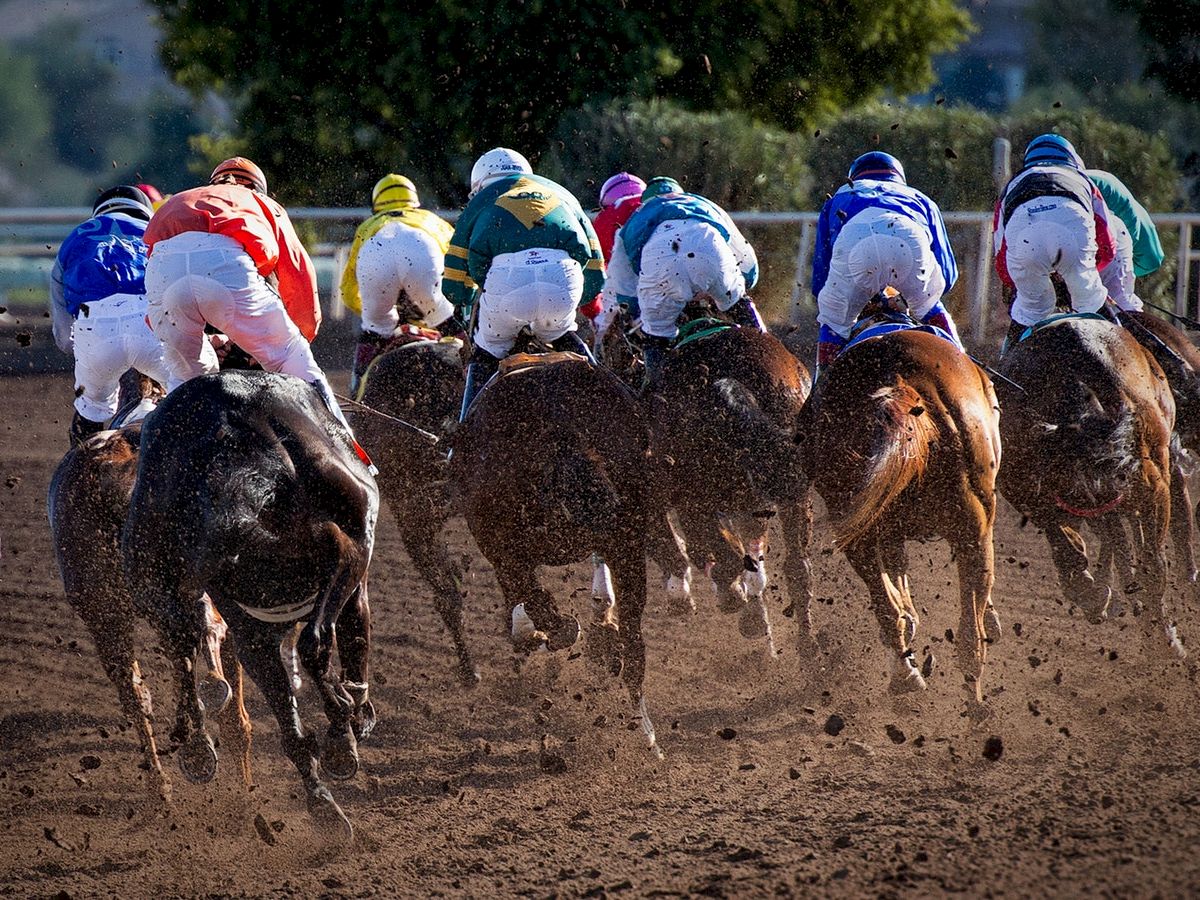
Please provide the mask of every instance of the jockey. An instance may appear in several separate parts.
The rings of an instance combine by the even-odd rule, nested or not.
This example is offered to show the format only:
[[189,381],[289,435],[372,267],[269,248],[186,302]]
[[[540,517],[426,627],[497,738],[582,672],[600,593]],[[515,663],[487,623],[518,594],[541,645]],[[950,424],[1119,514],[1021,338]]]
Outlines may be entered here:
[[1098,188],[1110,213],[1108,221],[1114,240],[1114,259],[1101,273],[1101,279],[1110,297],[1121,310],[1141,311],[1144,305],[1135,292],[1135,278],[1151,274],[1162,265],[1164,254],[1155,224],[1146,210],[1133,196],[1127,187],[1114,174],[1098,169],[1088,169],[1084,172]]
[[908,185],[902,163],[888,153],[873,151],[861,155],[851,164],[846,183],[825,203],[819,216],[812,275],[812,291],[817,300],[819,329],[817,363],[818,371],[832,362],[846,344],[855,323],[868,300],[890,285],[906,299],[914,319],[944,329],[961,348],[957,329],[940,299],[956,283],[958,268],[939,207],[927,195]]
[[758,266],[754,251],[725,211],[701,195],[686,193],[674,178],[652,178],[642,196],[642,204],[616,236],[607,286],[635,317],[640,316],[643,333],[647,384],[656,383],[664,355],[678,332],[677,319],[688,303],[699,297],[708,297],[737,324],[766,330],[747,292],[757,284]]
[[1057,273],[1065,284],[1075,312],[1098,312],[1104,307],[1108,294],[1100,274],[1115,257],[1108,212],[1099,189],[1084,174],[1082,161],[1069,141],[1056,134],[1044,134],[1033,139],[1026,148],[1023,169],[1011,179],[996,206],[994,224],[995,265],[1002,282],[1016,293],[1009,313],[1013,321],[1009,338],[1055,313],[1056,295],[1050,275]]
[[[297,376],[315,387],[335,417],[351,432],[325,375],[315,361],[309,342],[315,337],[321,320],[314,267],[282,206],[267,196],[267,182],[260,168],[247,158],[235,157],[221,163],[213,170],[208,184],[175,194],[151,218],[145,237],[150,252],[146,274],[150,324],[166,349],[171,389],[196,376],[219,371],[217,352],[203,330],[210,323],[256,360],[265,370]],[[369,467],[369,460],[355,441],[356,451]]]
[[[646,183],[640,178],[625,171],[612,176],[604,183],[599,194],[600,210],[593,223],[599,239],[606,266],[610,265],[616,234],[640,206]],[[591,316],[595,322],[597,346],[616,316],[620,306],[610,288],[602,292],[599,306]],[[580,309],[587,315],[588,310]]]
[[73,230],[60,247],[52,273],[50,291],[53,331],[57,346],[66,353],[74,349],[76,394],[74,414],[69,432],[72,445],[77,445],[89,436],[101,430],[117,410],[120,376],[131,367],[165,385],[169,375],[161,344],[146,324],[145,276],[147,249],[142,237],[152,214],[150,199],[136,187],[121,184],[102,193],[94,204],[92,217]]
[[469,362],[460,420],[464,420],[474,397],[498,368],[500,359],[510,353],[523,327],[558,351],[573,351],[591,359],[591,352],[576,333],[575,313],[583,297],[593,300],[601,290],[605,267],[595,231],[576,198],[556,182],[533,174],[529,163],[521,154],[506,148],[494,148],[479,158],[471,171],[471,199],[458,220],[445,262],[445,292],[459,310],[463,321],[469,321],[471,308],[478,294],[478,319],[473,336],[475,347]]
[[166,198],[156,186],[148,183],[138,183],[137,187],[144,192],[150,201],[152,209],[156,211],[165,202]]
[[340,284],[342,300],[348,308],[361,314],[362,330],[356,350],[351,387],[352,392],[371,361],[388,347],[389,341],[401,326],[401,317],[434,329],[452,316],[454,308],[441,291],[444,259],[454,228],[434,213],[421,207],[415,185],[406,177],[390,173],[378,181],[372,191],[373,215],[358,226]]

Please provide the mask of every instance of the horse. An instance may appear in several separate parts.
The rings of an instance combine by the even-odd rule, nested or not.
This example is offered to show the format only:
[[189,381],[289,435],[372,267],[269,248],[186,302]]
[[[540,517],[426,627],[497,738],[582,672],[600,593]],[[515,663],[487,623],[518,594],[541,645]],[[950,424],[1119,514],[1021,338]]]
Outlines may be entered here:
[[867,587],[884,646],[894,651],[889,689],[894,695],[927,689],[911,650],[919,618],[910,592],[905,541],[941,537],[951,546],[958,571],[960,595],[959,627],[955,637],[958,664],[970,693],[968,709],[975,718],[984,715],[982,686],[986,639],[999,638],[999,623],[991,606],[994,566],[995,481],[1001,458],[998,405],[989,377],[944,337],[910,327],[852,343],[819,377],[797,427],[797,443],[803,452],[805,475],[825,501],[833,525],[834,541]]
[[[1180,658],[1185,653],[1166,604],[1166,544],[1171,502],[1171,437],[1175,422],[1175,403],[1163,372],[1152,356],[1129,331],[1097,316],[1068,315],[1047,320],[1005,351],[998,369],[1010,381],[996,386],[1002,403],[1001,434],[1007,451],[997,484],[1004,497],[1046,534],[1065,599],[1078,605],[1093,624],[1105,620],[1112,595],[1107,569],[1115,551],[1121,564],[1128,592],[1141,590],[1150,614],[1142,616],[1143,635],[1153,648],[1162,648],[1154,632],[1166,633],[1167,645]],[[1079,531],[1087,522],[1109,549],[1101,555],[1099,581],[1090,570],[1086,544]],[[1135,540],[1132,550],[1124,528],[1127,524]]]
[[1175,557],[1183,572],[1183,579],[1196,590],[1200,584],[1200,571],[1197,566],[1194,547],[1196,533],[1195,516],[1188,484],[1189,466],[1182,451],[1188,451],[1196,458],[1200,458],[1200,352],[1180,329],[1157,317],[1144,312],[1122,310],[1119,314],[1120,321],[1158,362],[1169,384],[1176,406],[1175,433],[1178,440],[1172,442],[1171,505],[1171,534],[1175,549]]
[[[166,801],[172,788],[159,759],[153,727],[151,694],[143,681],[134,646],[135,611],[121,563],[119,543],[134,484],[142,426],[141,421],[121,426],[133,407],[156,400],[162,390],[143,375],[135,384],[134,398],[123,405],[114,421],[117,427],[100,432],[67,452],[53,474],[48,493],[48,512],[57,563],[68,601],[89,630],[106,674],[116,687],[120,707],[138,736],[153,794]],[[205,596],[201,645],[209,671],[229,685],[233,702],[220,721],[222,743],[237,752],[242,783],[249,789],[252,781],[250,763],[251,723],[244,706],[242,670],[231,641],[225,641],[227,627]],[[129,378],[122,378],[123,397],[130,391]]]
[[494,567],[518,650],[541,646],[551,651],[566,649],[577,641],[581,627],[574,617],[560,613],[536,576],[539,567],[567,565],[597,552],[607,560],[614,577],[616,622],[607,614],[592,626],[589,643],[594,639],[613,672],[620,670],[650,749],[661,756],[643,693],[645,649],[640,627],[646,596],[646,553],[655,538],[670,539],[653,521],[660,516],[649,466],[650,435],[633,394],[613,373],[572,354],[546,354],[541,357],[515,356],[503,361],[500,372],[478,396],[455,437],[450,476],[470,530],[484,556]]
[[438,449],[373,411],[412,423],[434,434],[443,435],[455,422],[465,383],[459,341],[416,340],[387,351],[372,362],[360,386],[357,406],[349,412],[355,433],[380,470],[378,483],[398,526],[406,550],[415,567],[434,592],[434,604],[449,633],[458,659],[457,673],[463,685],[475,685],[480,679],[463,634],[463,574],[459,565],[450,557],[442,532],[450,513],[445,458]]
[[659,384],[642,395],[652,434],[652,458],[667,506],[673,510],[686,556],[671,548],[653,558],[668,576],[668,594],[674,596],[676,608],[690,609],[691,568],[701,568],[711,577],[721,612],[740,613],[739,629],[746,638],[766,637],[772,650],[771,627],[765,603],[768,520],[778,513],[785,551],[783,566],[792,608],[798,620],[801,652],[808,655],[815,647],[810,610],[812,595],[811,567],[808,554],[812,525],[811,508],[794,439],[797,420],[811,385],[807,370],[776,337],[750,328],[699,324],[706,335],[678,343],[664,360]]
[[[312,386],[292,377],[262,372],[227,372],[194,378],[173,391],[144,423],[135,484],[121,542],[125,574],[136,606],[156,626],[176,674],[181,768],[192,781],[204,783],[216,773],[217,753],[204,728],[205,709],[198,695],[194,672],[200,599],[207,594],[235,637],[239,659],[264,696],[278,722],[283,750],[300,773],[309,812],[320,824],[352,835],[352,827],[318,774],[318,756],[325,775],[338,780],[353,777],[358,767],[357,743],[376,724],[368,688],[370,634],[367,577],[378,510],[379,492],[346,433]],[[290,677],[278,652],[282,636],[303,621],[297,641],[298,658],[318,689],[330,725],[322,748],[315,736],[303,732]],[[339,678],[330,667],[335,638],[344,673]]]

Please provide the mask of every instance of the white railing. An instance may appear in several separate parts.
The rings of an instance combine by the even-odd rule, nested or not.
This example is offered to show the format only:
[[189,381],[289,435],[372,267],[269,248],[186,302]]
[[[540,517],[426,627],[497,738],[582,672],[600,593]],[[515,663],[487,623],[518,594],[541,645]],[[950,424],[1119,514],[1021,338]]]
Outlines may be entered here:
[[[91,210],[81,208],[0,208],[0,257],[46,258],[55,255],[58,243],[70,227],[87,218]],[[991,214],[987,212],[946,212],[944,216],[948,226],[972,228],[977,232],[969,277],[967,332],[974,339],[983,339],[989,314],[989,295],[992,275]],[[1161,231],[1176,230],[1179,238],[1175,287],[1175,313],[1195,316],[1200,314],[1200,299],[1193,285],[1192,265],[1200,262],[1200,248],[1193,248],[1193,240],[1200,225],[1200,213],[1159,213],[1152,216]],[[754,226],[795,227],[799,229],[792,293],[792,310],[807,291],[817,218],[814,212],[734,212],[731,217],[740,225]],[[371,215],[368,208],[340,208],[296,207],[289,211],[294,222],[332,223],[355,223]],[[345,242],[320,242],[313,248],[315,256],[331,258],[339,270],[347,249]],[[28,231],[31,226],[63,226],[57,239],[36,241],[19,239],[21,229]],[[341,304],[332,303],[331,318],[341,318]],[[459,211],[437,211],[452,222]],[[6,242],[2,239],[7,235],[19,238]]]

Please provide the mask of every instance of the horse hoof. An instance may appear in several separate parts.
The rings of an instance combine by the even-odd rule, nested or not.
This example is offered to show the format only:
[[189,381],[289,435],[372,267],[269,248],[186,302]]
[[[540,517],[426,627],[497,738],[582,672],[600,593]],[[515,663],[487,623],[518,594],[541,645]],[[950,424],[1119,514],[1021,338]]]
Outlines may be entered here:
[[965,715],[973,725],[978,725],[986,721],[994,716],[994,712],[984,703],[980,701],[972,699],[967,704]]
[[204,732],[197,730],[179,750],[178,759],[181,771],[190,782],[197,784],[208,784],[216,777],[218,766],[218,757],[212,739]]
[[1097,602],[1083,605],[1086,620],[1092,624],[1101,624],[1107,620],[1109,607],[1111,603],[1113,593],[1111,587],[1104,587],[1101,591],[1097,592],[1100,598]]
[[320,761],[322,772],[333,780],[344,781],[353,778],[359,767],[359,760],[355,738],[350,731],[342,734],[330,735],[321,753]]
[[557,651],[569,648],[577,642],[581,632],[579,623],[573,616],[565,616],[556,628],[547,633],[546,646],[551,651]]
[[201,680],[197,689],[199,699],[206,714],[211,715],[219,715],[225,711],[232,699],[232,690],[227,681],[211,671],[207,671]]
[[684,576],[672,575],[666,580],[666,594],[669,613],[676,616],[687,616],[696,612],[696,606],[691,596],[690,583],[690,578],[686,573]]
[[926,681],[909,656],[900,659],[892,675],[889,686],[889,692],[894,695],[901,695],[923,691],[927,689]]
[[994,644],[1000,641],[1002,630],[1001,624],[998,615],[993,607],[989,606],[985,609],[984,618],[984,631],[987,641]]
[[480,673],[474,668],[473,664],[466,663],[460,665],[458,669],[458,678],[460,685],[466,688],[472,688],[478,685],[481,681]]
[[742,612],[746,605],[746,600],[740,593],[728,587],[717,589],[717,606],[719,611],[724,614],[730,615]]
[[531,653],[541,648],[549,641],[546,633],[538,629],[525,610],[525,605],[521,603],[513,607],[511,614],[511,639],[516,652]]
[[769,633],[769,624],[766,609],[760,597],[745,604],[740,616],[738,625],[740,634],[747,639],[756,639],[764,637]]
[[357,741],[365,740],[373,731],[377,723],[376,714],[371,700],[365,700],[356,710],[351,719],[352,730]]
[[308,812],[321,833],[326,836],[335,840],[340,839],[347,842],[353,838],[353,826],[325,786],[321,785],[312,792],[307,799]]

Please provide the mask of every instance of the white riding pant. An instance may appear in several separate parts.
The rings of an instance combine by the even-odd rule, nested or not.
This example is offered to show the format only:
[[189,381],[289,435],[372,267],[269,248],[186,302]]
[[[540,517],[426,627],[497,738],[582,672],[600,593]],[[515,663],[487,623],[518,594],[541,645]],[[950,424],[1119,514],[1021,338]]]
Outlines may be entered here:
[[678,333],[677,320],[687,304],[699,296],[710,296],[719,310],[726,312],[746,294],[745,278],[726,240],[718,230],[707,222],[683,219],[666,221],[658,226],[643,247],[637,289],[643,331],[650,336],[673,339]]
[[1101,280],[1110,297],[1120,309],[1128,311],[1142,311],[1143,303],[1135,292],[1135,277],[1133,261],[1133,245],[1132,238],[1125,224],[1119,217],[1112,215],[1109,220],[1109,226],[1114,238],[1115,257],[1100,273]]
[[1004,229],[1007,270],[1016,288],[1016,296],[1011,311],[1012,319],[1022,325],[1031,326],[1055,313],[1056,296],[1050,277],[1055,271],[1061,276],[1070,294],[1072,309],[1077,312],[1095,312],[1103,306],[1108,294],[1096,266],[1097,245],[1093,212],[1070,198],[1047,196],[1026,202],[1016,209]]
[[442,292],[444,253],[432,236],[421,230],[397,221],[386,224],[360,247],[356,265],[356,275],[362,303],[361,317],[363,330],[390,337],[400,323],[400,314],[396,306],[402,295],[415,313],[429,326],[436,327],[452,315],[455,309]]
[[204,331],[206,322],[214,326],[259,362],[265,370],[296,376],[317,387],[333,414],[350,430],[324,374],[316,362],[309,344],[288,315],[280,297],[257,270],[251,257],[234,238],[218,234],[187,232],[157,243],[147,263],[146,282],[150,324],[165,347],[165,356],[171,375],[168,391],[196,376],[219,372],[218,356]]
[[522,329],[527,328],[540,340],[548,343],[577,328],[575,314],[583,293],[583,270],[579,263],[562,250],[533,248],[494,257],[486,277],[479,305],[475,344],[493,356],[503,358],[511,351]]
[[147,298],[143,295],[115,294],[101,300],[85,304],[79,311],[73,326],[74,341],[76,398],[73,405],[81,416],[93,422],[104,422],[117,412],[120,376],[130,367],[166,386],[169,380],[169,369],[164,356],[164,348],[146,322]]
[[834,242],[827,279],[817,298],[818,321],[844,338],[848,337],[866,302],[889,286],[899,291],[908,303],[911,316],[921,321],[941,297],[946,288],[945,277],[933,253],[930,234],[923,225],[905,216],[879,208],[869,208],[852,217],[843,227]]

